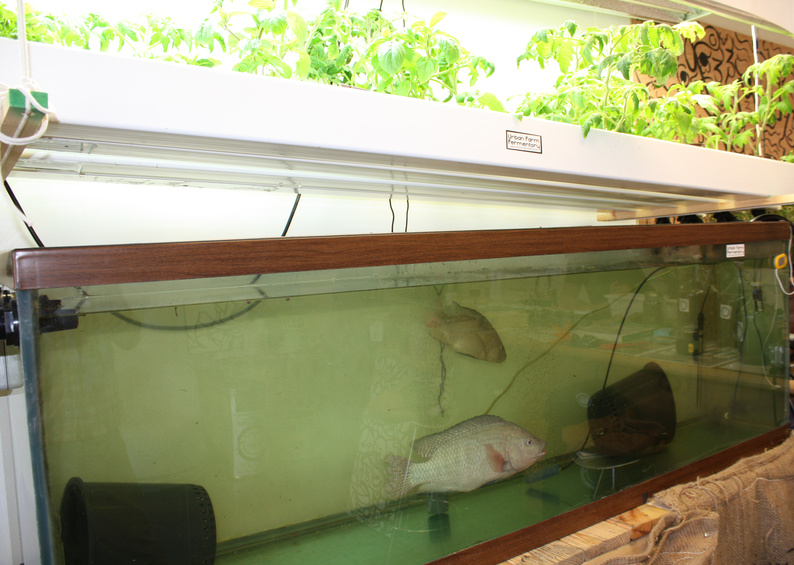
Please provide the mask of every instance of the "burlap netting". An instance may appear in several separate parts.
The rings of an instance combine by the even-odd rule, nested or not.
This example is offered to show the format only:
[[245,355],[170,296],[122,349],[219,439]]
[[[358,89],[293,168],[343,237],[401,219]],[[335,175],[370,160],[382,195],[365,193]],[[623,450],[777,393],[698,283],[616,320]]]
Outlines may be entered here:
[[790,437],[782,445],[759,455],[743,459],[720,473],[662,491],[653,497],[653,501],[674,510],[658,522],[650,534],[628,545],[590,561],[586,565],[672,564],[701,565],[773,565],[794,564],[794,437]]

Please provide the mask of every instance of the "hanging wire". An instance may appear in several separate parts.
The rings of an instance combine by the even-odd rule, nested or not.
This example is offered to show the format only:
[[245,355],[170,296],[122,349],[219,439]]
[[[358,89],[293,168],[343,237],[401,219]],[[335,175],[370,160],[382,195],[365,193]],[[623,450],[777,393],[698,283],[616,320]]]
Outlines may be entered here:
[[[794,238],[794,226],[789,220],[789,229],[790,233],[787,247],[786,260],[786,265],[788,268],[788,277],[787,286],[794,285],[794,266],[791,259],[792,241]],[[787,291],[780,278],[780,268],[775,267],[775,277],[779,287],[785,296],[790,296],[794,295],[794,290],[791,291]]]
[[[633,303],[643,286],[650,280],[653,275],[662,270],[668,268],[668,266],[662,266],[657,268],[644,278],[642,282],[636,287],[626,308],[617,331],[610,356],[605,373],[604,380],[600,389],[602,393],[606,389],[611,368],[618,346],[623,328]],[[589,428],[587,434],[579,450],[580,451],[584,449],[590,438],[591,432]],[[560,469],[563,470],[570,466],[573,462],[572,460],[564,467]]]
[[19,216],[25,225],[29,233],[36,243],[38,247],[43,248],[45,246],[28,219],[21,205],[15,195],[10,185],[7,180],[4,180],[4,185],[6,192]]
[[281,235],[282,237],[286,236],[288,231],[290,227],[295,214],[297,208],[301,198],[301,194],[298,193],[295,200],[289,216],[286,224]]
[[[751,25],[753,55],[754,65],[758,65],[758,43],[756,25]],[[761,127],[760,124],[756,124],[756,136],[758,140],[758,145],[759,155],[763,156],[763,141],[759,136]],[[758,112],[759,102],[759,96],[757,90],[754,94],[755,111]],[[757,89],[759,85],[759,80],[758,73],[754,72],[754,85]]]
[[[394,194],[390,194],[389,197],[388,202],[391,215],[391,223],[390,232],[394,234],[394,229],[396,218],[392,200]],[[407,233],[408,231],[408,226],[410,206],[410,201],[408,193],[406,188],[406,204],[405,217],[404,232]]]
[[[190,331],[209,328],[220,325],[233,320],[249,312],[259,305],[266,296],[260,289],[256,289],[262,297],[262,298],[250,303],[244,308],[239,311],[219,319],[204,323],[178,325],[160,325],[144,323],[117,312],[112,313],[115,317],[127,323],[144,329],[160,331]],[[298,193],[293,204],[292,208],[284,228],[280,237],[286,237],[294,217],[302,195]],[[249,285],[255,284],[261,277],[261,275],[256,275]]]
[[[262,299],[258,299],[239,311],[219,319],[210,322],[187,325],[160,325],[144,323],[133,319],[125,315],[115,312],[112,314],[117,318],[127,323],[144,329],[160,331],[189,331],[209,328],[220,325],[233,320],[251,311],[262,302]],[[299,192],[296,197],[290,213],[284,228],[280,237],[285,237],[289,230],[302,195]],[[253,285],[261,278],[261,275],[256,275],[250,284]],[[264,299],[266,296],[259,288],[257,290]]]
[[405,226],[404,230],[406,234],[408,231],[408,220],[409,216],[410,202],[409,197],[407,193],[407,188],[406,191],[406,201],[405,222]]
[[[519,368],[507,386],[494,399],[483,414],[490,414],[499,400],[505,396],[517,381],[520,375],[530,367],[548,354],[565,339],[567,335],[587,318],[601,311],[611,307],[614,303],[621,299],[629,293],[627,293],[615,300],[588,312],[581,316],[574,322],[553,342],[546,348]],[[676,267],[665,265],[657,268],[643,279],[636,287],[629,292],[633,293],[631,300],[625,312],[617,332],[605,376],[604,383],[602,389],[605,388],[608,379],[611,366],[624,323],[633,302],[640,290],[651,278],[657,272],[664,269],[668,269],[667,274],[676,270]]]
[[391,224],[390,233],[394,233],[395,214],[392,202],[392,195],[390,194],[388,201],[389,207],[391,213],[392,221],[391,219]]
[[716,282],[716,268],[712,265],[711,272],[711,277],[705,291],[697,316],[697,326],[695,338],[697,341],[697,352],[695,356],[697,369],[696,376],[696,406],[700,408],[702,399],[703,371],[703,355],[705,351],[705,333],[704,329],[705,325],[705,307],[712,287]]
[[189,331],[209,328],[220,325],[235,319],[249,312],[261,303],[261,299],[247,305],[247,306],[239,311],[219,319],[208,322],[192,324],[176,325],[161,325],[144,323],[117,312],[112,312],[115,317],[131,325],[144,329],[160,331]]

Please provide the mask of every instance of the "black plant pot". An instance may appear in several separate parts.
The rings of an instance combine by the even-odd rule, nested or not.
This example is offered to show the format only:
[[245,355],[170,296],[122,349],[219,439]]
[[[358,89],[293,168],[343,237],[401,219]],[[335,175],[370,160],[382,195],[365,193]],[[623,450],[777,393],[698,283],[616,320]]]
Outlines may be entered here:
[[66,565],[212,565],[215,559],[216,541],[215,519],[211,501],[205,489],[199,485],[181,484],[94,483],[83,482],[79,477],[72,477],[65,487],[61,503],[61,533]]
[[657,363],[649,362],[640,370],[592,395],[588,411],[588,415],[591,437],[594,444],[594,451],[606,456],[626,456],[652,452],[670,443],[675,435],[676,425],[676,408],[671,388],[665,373]]

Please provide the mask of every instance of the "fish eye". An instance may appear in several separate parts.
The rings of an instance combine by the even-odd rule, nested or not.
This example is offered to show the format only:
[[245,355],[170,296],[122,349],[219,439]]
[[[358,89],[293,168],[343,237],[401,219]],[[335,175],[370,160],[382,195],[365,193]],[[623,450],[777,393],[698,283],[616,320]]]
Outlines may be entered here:
[[527,439],[526,442],[527,445],[531,445],[532,441],[531,439]]

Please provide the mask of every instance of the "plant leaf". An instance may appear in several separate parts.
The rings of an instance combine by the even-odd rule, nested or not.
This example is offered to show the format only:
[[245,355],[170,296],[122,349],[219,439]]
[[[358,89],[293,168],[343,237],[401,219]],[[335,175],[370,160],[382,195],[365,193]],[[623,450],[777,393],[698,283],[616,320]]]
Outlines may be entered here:
[[259,9],[270,11],[275,8],[275,0],[249,0],[248,4],[254,8]]
[[394,75],[399,71],[405,61],[406,53],[404,44],[398,40],[391,40],[383,43],[380,47],[377,55],[379,64],[384,72],[389,75]]
[[438,43],[442,58],[442,63],[449,65],[453,65],[461,57],[460,49],[456,41],[450,38],[442,38]]
[[269,22],[271,27],[271,32],[275,35],[281,35],[285,33],[288,28],[288,20],[286,12],[280,12],[269,18]]
[[214,36],[212,24],[209,20],[205,20],[199,27],[196,32],[194,38],[197,44],[201,45],[205,45],[210,46],[213,42]]
[[311,69],[311,58],[307,52],[302,49],[298,54],[298,60],[296,64],[296,72],[299,78],[303,80],[307,78]]
[[286,14],[288,24],[300,45],[303,45],[306,41],[308,34],[308,24],[299,14],[293,11],[287,11]]
[[493,111],[501,112],[505,112],[504,106],[494,94],[489,92],[483,94],[477,98],[477,101],[484,106]]
[[434,74],[438,72],[439,68],[438,62],[434,59],[429,57],[421,57],[416,63],[416,73],[417,79],[420,84],[426,83]]
[[617,61],[616,66],[619,72],[620,72],[624,79],[629,80],[630,76],[631,69],[632,57],[631,53],[626,53]]
[[431,19],[429,23],[429,27],[433,27],[439,23],[447,14],[445,12],[439,11],[434,14]]
[[569,69],[575,54],[574,46],[571,41],[563,41],[558,48],[556,57],[561,72],[566,73]]

